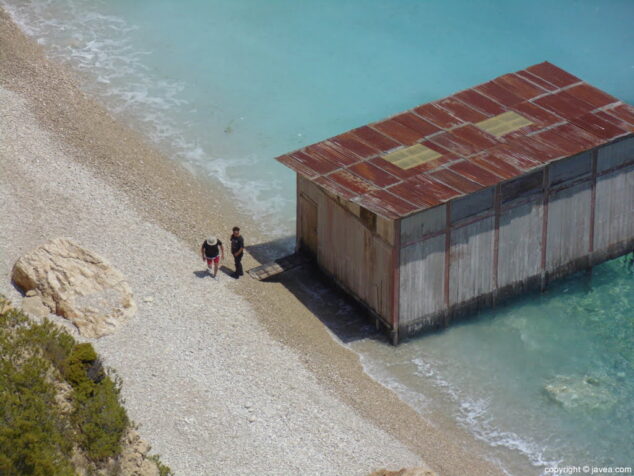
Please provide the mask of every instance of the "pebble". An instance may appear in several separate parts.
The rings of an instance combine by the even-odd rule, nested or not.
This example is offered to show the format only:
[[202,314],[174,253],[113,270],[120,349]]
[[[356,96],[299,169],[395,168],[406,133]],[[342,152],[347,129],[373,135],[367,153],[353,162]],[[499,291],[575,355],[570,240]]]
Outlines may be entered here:
[[[122,396],[129,416],[138,426],[141,436],[177,475],[217,474],[216,462],[224,458],[234,474],[306,474],[362,476],[385,465],[417,466],[421,458],[391,435],[377,427],[327,391],[305,367],[296,352],[271,338],[246,300],[229,289],[228,279],[211,286],[192,272],[200,266],[198,255],[184,242],[155,223],[147,224],[130,198],[90,168],[67,155],[58,138],[43,131],[26,107],[27,102],[0,87],[0,165],[0,203],[12,203],[1,216],[0,241],[4,246],[0,258],[0,275],[9,276],[12,264],[24,250],[36,247],[40,231],[45,237],[68,236],[105,257],[124,273],[134,292],[166,305],[142,306],[120,331],[92,342],[108,367],[112,367],[123,381]],[[15,291],[7,280],[0,280],[0,291],[15,299]],[[46,167],[36,166],[32,158],[46,157]],[[139,253],[139,242],[158,253]],[[20,141],[12,128],[25,133]],[[266,425],[254,424],[265,419]],[[331,426],[322,422],[337,422]]]

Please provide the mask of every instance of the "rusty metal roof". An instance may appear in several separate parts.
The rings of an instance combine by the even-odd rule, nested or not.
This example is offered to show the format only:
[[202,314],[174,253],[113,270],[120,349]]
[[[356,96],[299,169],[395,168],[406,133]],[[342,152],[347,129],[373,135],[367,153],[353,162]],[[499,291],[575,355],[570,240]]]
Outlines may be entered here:
[[381,121],[354,129],[337,136],[281,156],[277,160],[332,193],[354,202],[386,218],[396,219],[519,176],[552,161],[571,156],[634,133],[634,107],[590,85],[550,63],[544,62],[514,73],[510,73],[443,99],[419,106]]

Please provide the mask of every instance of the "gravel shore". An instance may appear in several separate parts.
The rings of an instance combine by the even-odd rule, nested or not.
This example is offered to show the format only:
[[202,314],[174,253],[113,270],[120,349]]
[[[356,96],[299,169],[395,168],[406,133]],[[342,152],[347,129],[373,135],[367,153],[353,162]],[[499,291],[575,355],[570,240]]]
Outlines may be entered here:
[[[94,341],[96,348],[123,379],[123,395],[131,417],[140,425],[140,434],[179,475],[234,474],[304,474],[363,475],[381,467],[428,466],[444,475],[496,475],[500,470],[477,456],[478,445],[452,429],[441,428],[423,419],[388,390],[365,375],[356,355],[334,339],[303,301],[281,283],[259,283],[249,279],[234,281],[221,273],[218,281],[205,275],[197,250],[214,216],[214,230],[228,230],[236,222],[248,230],[253,222],[225,206],[202,182],[149,147],[142,138],[110,117],[103,108],[83,94],[67,70],[46,60],[37,45],[23,36],[0,10],[0,242],[0,291],[19,303],[20,297],[8,281],[11,265],[21,255],[50,238],[66,236],[105,257],[128,277],[139,307],[137,315],[113,335]],[[245,258],[245,269],[256,263],[252,257]]]

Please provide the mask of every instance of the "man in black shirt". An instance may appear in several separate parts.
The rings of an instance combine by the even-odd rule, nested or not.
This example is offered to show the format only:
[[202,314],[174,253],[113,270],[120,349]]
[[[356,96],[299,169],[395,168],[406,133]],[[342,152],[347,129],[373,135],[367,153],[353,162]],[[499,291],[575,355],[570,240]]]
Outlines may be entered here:
[[244,240],[240,233],[240,228],[236,226],[232,230],[233,232],[230,238],[231,244],[231,252],[234,257],[235,267],[234,279],[239,279],[239,277],[243,275],[243,270],[242,266],[241,261],[243,257],[244,249]]
[[[224,249],[221,241],[216,238],[217,237],[210,236],[202,243],[201,250],[202,259],[207,262],[209,274],[214,278],[217,276],[218,264],[220,259],[224,260]],[[212,264],[213,266],[213,274],[212,271]]]

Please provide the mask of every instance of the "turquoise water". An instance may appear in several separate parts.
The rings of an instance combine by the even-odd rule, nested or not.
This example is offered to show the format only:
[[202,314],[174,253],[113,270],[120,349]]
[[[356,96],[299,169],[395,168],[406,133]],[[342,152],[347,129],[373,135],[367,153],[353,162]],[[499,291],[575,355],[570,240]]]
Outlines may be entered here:
[[[474,319],[404,344],[395,349],[368,341],[355,342],[352,347],[364,356],[364,363],[369,373],[402,393],[403,398],[424,414],[447,410],[447,400],[455,418],[478,437],[493,446],[491,455],[511,471],[518,462],[506,452],[510,447],[542,469],[554,465],[632,466],[634,444],[634,257],[622,257],[594,268],[592,274],[580,274],[553,284],[545,293],[525,296],[499,308],[482,313]],[[527,474],[520,468],[510,474]]]
[[[27,32],[44,45],[51,56],[67,61],[82,73],[86,88],[104,99],[115,114],[139,128],[176,159],[224,184],[223,193],[235,193],[242,209],[258,218],[262,235],[273,240],[294,233],[294,174],[270,159],[285,152],[546,59],[632,104],[634,97],[634,1],[397,1],[185,0],[0,0]],[[396,349],[370,339],[353,344],[371,374],[396,390],[422,412],[445,413],[490,445],[491,455],[512,474],[527,474],[520,461],[529,461],[537,475],[553,463],[633,465],[633,396],[634,292],[632,271],[622,259],[598,267],[591,278],[575,277],[553,286],[545,295],[530,296],[442,332],[412,341]]]
[[87,72],[86,86],[106,98],[117,113],[133,119],[151,137],[187,163],[201,167],[238,194],[238,201],[248,212],[258,217],[269,237],[294,233],[294,174],[270,159],[280,154],[501,75],[544,60],[552,61],[626,101],[634,102],[634,2],[630,0],[602,2],[590,1],[501,1],[328,0],[316,1],[277,0],[133,0],[2,0],[30,33],[46,45],[53,56],[71,61],[79,69]]

